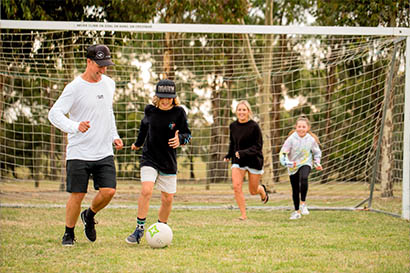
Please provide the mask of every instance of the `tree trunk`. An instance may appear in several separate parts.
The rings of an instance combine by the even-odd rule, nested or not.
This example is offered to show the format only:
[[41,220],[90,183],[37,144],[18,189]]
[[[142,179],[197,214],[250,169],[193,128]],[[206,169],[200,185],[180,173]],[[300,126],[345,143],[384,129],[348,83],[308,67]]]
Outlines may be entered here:
[[[219,84],[219,90],[217,87],[216,76],[212,84],[212,96],[211,100],[212,114],[214,118],[214,122],[211,128],[210,151],[209,150],[210,155],[207,167],[207,182],[206,189],[210,190],[210,183],[226,182],[229,178],[227,164],[223,161],[223,157],[227,154],[229,146],[229,128],[232,99],[231,90],[232,81],[228,79],[232,78],[233,72],[235,54],[228,46],[226,57],[228,58],[226,67],[222,66],[220,70],[216,71],[216,75],[222,75],[224,81],[223,85]],[[222,96],[226,94],[226,98]]]
[[[7,154],[3,151],[3,147],[6,147],[5,142],[6,142],[5,133],[5,126],[1,125],[3,126],[0,126],[0,163],[0,181],[3,179],[3,173],[5,177],[7,175],[6,170],[6,159],[3,155]],[[0,123],[1,123],[3,119],[4,99],[5,101],[4,91],[5,77],[1,75],[0,76]],[[1,45],[1,40],[0,43]]]
[[[50,133],[50,144],[49,157],[48,161],[50,165],[50,173],[47,172],[47,177],[52,181],[57,178],[56,173],[57,175],[55,154],[56,146],[56,131],[55,127],[51,124]],[[49,94],[48,92],[49,104],[49,105],[50,110],[54,102],[54,98],[52,89],[51,88]]]
[[221,139],[219,131],[220,126],[219,125],[220,121],[220,117],[218,112],[220,108],[220,98],[221,92],[215,88],[215,83],[213,83],[212,90],[213,88],[212,94],[211,103],[213,119],[213,123],[211,127],[210,146],[210,157],[208,162],[207,177],[207,185],[206,189],[210,188],[209,184],[218,182],[218,178],[217,180],[219,170],[217,168],[218,156],[218,152],[220,144]]
[[[166,31],[165,36],[165,47],[163,55],[163,75],[165,79],[167,79],[174,80],[175,72],[173,68],[173,42],[174,34]],[[172,23],[172,16],[169,9],[168,8],[164,18],[166,24],[167,23]],[[170,1],[167,1],[167,5],[169,8],[170,4]]]
[[166,31],[165,36],[165,49],[163,57],[163,65],[164,77],[167,79],[174,80],[175,75],[175,71],[172,69],[173,65],[173,53],[172,49],[173,43],[173,34]]
[[385,94],[387,94],[389,88],[391,88],[390,93],[390,98],[388,106],[385,114],[385,118],[384,125],[380,155],[380,168],[381,190],[381,197],[393,197],[393,176],[394,164],[392,151],[393,127],[393,106],[394,108],[393,99],[394,90],[393,86],[394,76],[392,79],[391,86],[389,86],[389,81],[390,73],[396,75],[399,67],[399,62],[396,62],[395,66],[389,68],[386,74]]
[[393,117],[392,108],[393,107],[389,106],[386,113],[385,118],[384,131],[382,139],[382,143],[380,157],[380,168],[381,190],[381,197],[393,197],[393,181],[392,177],[393,167],[392,143],[393,129]]
[[195,179],[194,164],[193,147],[192,145],[189,145],[188,151],[189,150],[188,154],[189,162],[190,175],[190,179]]
[[262,184],[266,185],[269,192],[274,192],[273,169],[272,152],[271,137],[270,116],[271,94],[271,84],[270,69],[264,73],[262,88],[260,86],[261,94],[258,98],[258,103],[260,107],[260,125],[263,137],[263,144],[264,166],[264,174],[262,178]]
[[[280,36],[278,48],[279,48],[280,52],[279,56],[280,60],[280,66],[278,70],[273,72],[274,76],[272,76],[272,91],[271,124],[271,134],[272,156],[273,177],[274,183],[278,183],[281,173],[281,167],[279,161],[279,154],[282,144],[281,134],[280,129],[280,101],[282,93],[283,75],[280,73],[285,65],[286,60],[284,59],[286,52],[286,46],[287,42],[286,35],[282,34]],[[274,192],[273,187],[270,191]]]
[[[282,145],[281,141],[280,130],[280,109],[281,87],[283,80],[282,75],[278,75],[273,77],[272,90],[272,98],[273,98],[271,110],[271,135],[272,139],[271,143],[272,147],[272,159],[273,175],[274,183],[278,183],[280,178],[281,168],[279,161],[279,153]],[[273,189],[270,190],[273,192]]]
[[[270,110],[270,106],[272,102],[271,91],[271,76],[273,52],[273,35],[266,35],[265,44],[265,49],[263,53],[264,56],[261,71],[259,71],[254,58],[253,52],[249,38],[249,35],[244,34],[245,44],[251,68],[256,76],[259,89],[258,103],[259,107],[260,125],[263,137],[264,172],[262,179],[262,183],[267,187],[268,192],[274,192],[273,169],[272,154]],[[265,25],[272,25],[273,17],[273,0],[266,0]],[[245,20],[242,19],[240,21],[243,25]]]
[[[326,150],[326,154],[329,155],[332,153],[331,147],[333,147],[332,143],[334,138],[332,134],[333,131],[331,127],[331,122],[332,98],[332,94],[334,91],[336,84],[336,78],[335,74],[336,70],[336,65],[334,64],[336,61],[335,57],[334,44],[334,40],[332,40],[330,47],[332,51],[330,56],[328,60],[328,69],[326,69],[326,92],[325,96],[326,106],[326,115],[325,119],[326,121],[325,125],[324,132],[320,134],[326,139],[327,147],[330,147]],[[329,172],[325,171],[322,175],[321,184],[324,184],[328,182],[328,176]],[[328,160],[322,160],[321,164],[322,164],[324,170],[328,170]]]
[[[396,61],[394,67],[390,66],[386,74],[385,95],[388,91],[388,88],[391,88],[390,93],[390,98],[386,113],[385,114],[384,133],[383,131],[382,144],[380,154],[381,194],[382,197],[393,197],[393,176],[394,164],[392,151],[393,127],[393,109],[394,105],[393,101],[394,87],[394,75],[396,75],[399,68],[399,63],[400,62]],[[389,26],[392,27],[396,25],[396,14],[393,14],[389,23]],[[389,87],[390,72],[393,76],[391,79],[391,84]],[[392,55],[392,60],[396,57]]]
[[[65,48],[64,44],[63,44],[61,49],[63,53],[65,62],[64,64],[66,68],[66,69],[71,72],[69,73],[70,77],[67,82],[71,82],[74,78],[74,66],[72,62],[70,62],[70,60],[74,60],[74,52],[73,45],[68,45],[66,51]],[[60,191],[64,191],[65,190],[66,182],[65,184],[66,178],[66,148],[68,143],[67,134],[67,133],[62,132],[63,145],[62,152],[63,155],[61,161],[61,170]]]
[[34,180],[34,184],[35,188],[38,188],[40,184],[40,172],[42,169],[43,164],[42,163],[42,158],[41,147],[35,147],[33,152],[34,156],[33,163],[34,167],[32,173],[33,178]]
[[[210,152],[210,159],[208,164],[207,183],[212,183],[226,182],[228,173],[227,169],[226,164],[223,160],[223,156],[227,153],[227,150],[229,138],[225,137],[228,135],[229,110],[230,110],[227,106],[222,104],[222,100],[221,95],[225,92],[230,95],[230,90],[225,90],[221,89],[217,90],[216,88],[216,84],[214,81],[212,88],[213,89],[211,102],[212,104],[212,112],[214,119],[211,129]],[[209,189],[209,184],[208,184],[206,188]],[[228,103],[230,103],[230,99],[228,99]],[[229,83],[227,88],[229,89]]]
[[0,122],[3,118],[4,101],[5,98],[3,88],[4,88],[5,78],[4,76],[0,75],[0,99],[1,97],[0,102]]

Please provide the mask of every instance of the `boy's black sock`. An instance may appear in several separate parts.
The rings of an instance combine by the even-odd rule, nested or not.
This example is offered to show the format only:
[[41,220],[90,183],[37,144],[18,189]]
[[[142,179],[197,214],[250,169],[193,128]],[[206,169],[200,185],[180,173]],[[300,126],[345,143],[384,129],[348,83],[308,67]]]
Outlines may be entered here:
[[74,229],[75,227],[70,228],[66,226],[65,229],[65,233],[69,234],[73,236],[74,236]]
[[86,212],[86,214],[87,218],[92,219],[93,219],[96,214],[96,213],[91,210],[91,208],[88,208]]
[[144,229],[146,220],[146,218],[141,218],[137,217],[137,227],[139,227],[143,229]]

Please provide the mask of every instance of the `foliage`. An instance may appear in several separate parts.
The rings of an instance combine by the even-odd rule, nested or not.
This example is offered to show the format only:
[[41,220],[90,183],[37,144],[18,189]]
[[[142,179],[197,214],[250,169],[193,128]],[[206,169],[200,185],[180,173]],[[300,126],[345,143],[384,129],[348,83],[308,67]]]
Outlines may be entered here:
[[[200,45],[204,34],[174,33],[167,37],[163,34],[139,33],[81,32],[82,39],[69,32],[62,33],[56,32],[51,39],[45,39],[42,31],[36,31],[28,41],[17,35],[5,36],[1,49],[2,71],[8,71],[9,75],[21,75],[21,79],[14,80],[5,76],[4,101],[8,108],[12,108],[18,97],[28,98],[18,102],[32,110],[32,118],[21,113],[12,123],[2,123],[2,135],[16,140],[12,143],[2,143],[2,163],[12,169],[13,164],[21,164],[34,168],[33,159],[40,158],[32,151],[41,150],[47,158],[50,150],[62,153],[62,135],[58,130],[52,140],[50,126],[35,126],[43,123],[47,110],[67,83],[84,68],[84,57],[85,45],[100,41],[109,41],[109,47],[123,51],[113,76],[118,88],[115,110],[118,126],[123,138],[132,139],[136,137],[142,110],[149,101],[149,93],[139,94],[142,89],[135,77],[141,68],[132,66],[131,56],[141,62],[152,61],[151,78],[149,84],[153,85],[160,76],[157,72],[163,71],[165,50],[172,49],[173,75],[181,82],[179,94],[188,110],[204,103],[203,98],[190,91],[195,88],[212,90],[212,124],[206,121],[201,113],[189,113],[189,121],[200,128],[199,138],[193,137],[193,149],[184,148],[183,152],[191,158],[201,156],[204,162],[217,162],[226,151],[226,146],[222,139],[227,135],[226,129],[232,115],[231,106],[234,99],[230,94],[231,89],[241,90],[235,96],[248,99],[255,105],[258,89],[254,80],[238,81],[237,77],[247,73],[253,73],[248,62],[238,62],[245,54],[240,37],[233,34],[212,34],[204,46],[192,47],[189,43]],[[372,137],[374,131],[364,124],[361,130],[366,131],[366,137],[347,150],[348,141],[353,135],[346,133],[349,119],[360,115],[364,123],[374,116],[365,116],[370,100],[379,103],[383,94],[374,93],[370,86],[378,90],[377,85],[385,80],[383,72],[371,82],[366,70],[376,71],[378,66],[386,65],[376,62],[367,65],[363,60],[343,63],[339,60],[322,60],[327,67],[333,66],[336,71],[350,71],[351,75],[338,73],[334,80],[338,84],[330,98],[331,103],[327,103],[324,89],[329,73],[324,70],[299,69],[304,63],[285,64],[289,72],[275,78],[277,86],[282,84],[291,97],[304,96],[310,93],[315,99],[291,111],[281,111],[281,123],[278,130],[281,137],[274,146],[279,146],[292,123],[292,119],[284,119],[304,113],[312,116],[318,133],[329,139],[338,139],[336,152],[328,150],[328,160],[348,160],[353,166],[360,166],[367,163],[357,159],[352,159],[352,151]],[[1,14],[3,19],[82,21],[139,22],[221,24],[239,24],[242,17],[247,24],[264,24],[264,17],[267,1],[255,0],[250,1],[240,0],[209,1],[199,0],[169,1],[165,0],[155,1],[137,0],[124,2],[120,0],[105,1],[101,0],[93,1],[79,0],[73,1],[12,0],[1,3]],[[403,26],[409,26],[408,3],[401,0],[378,3],[371,1],[349,1],[340,2],[315,0],[274,1],[273,20],[274,24],[306,23],[306,11],[313,15],[318,25]],[[281,64],[272,68],[272,74],[278,75],[286,61],[283,57],[301,54],[294,49],[302,42],[284,35],[277,38],[273,53]],[[117,153],[120,168],[119,177],[136,176],[134,169],[135,156],[124,150]],[[252,42],[256,59],[261,60],[265,58],[263,48],[265,42],[263,35],[253,35]],[[335,40],[328,44],[323,40],[321,48],[325,54],[332,54],[340,45]],[[140,35],[148,38],[149,42],[137,43],[132,38]],[[211,72],[199,69],[211,63],[216,64]],[[327,125],[325,121],[346,126],[345,130]],[[272,93],[279,101],[283,99],[281,89]],[[310,105],[322,105],[320,113],[314,113]],[[8,56],[29,56],[18,62]],[[309,81],[302,80],[316,76],[323,80]],[[36,51],[34,45],[39,40],[43,45]],[[194,60],[187,60],[190,55],[203,56]],[[325,135],[324,128],[332,128],[333,132]],[[20,32],[2,29],[2,34]],[[356,175],[346,174],[346,179],[355,179]],[[328,108],[330,118],[325,117]],[[351,44],[359,41],[352,38]],[[51,56],[46,61],[42,56]],[[133,68],[136,74],[129,75]],[[32,135],[20,132],[35,132]],[[219,139],[209,136],[223,136]],[[356,68],[362,66],[363,72]],[[63,64],[57,64],[62,58]],[[195,67],[190,72],[188,67]],[[13,136],[12,130],[18,132]],[[69,4],[71,9],[64,8]],[[318,40],[322,37],[311,37]],[[212,154],[210,158],[204,154]],[[276,154],[272,157],[277,161]]]
[[311,6],[317,8],[312,8],[311,12],[315,17],[318,25],[339,26],[364,26],[375,27],[379,26],[390,27],[410,27],[410,16],[409,11],[410,3],[406,0],[395,0],[379,1],[363,0],[359,1],[353,0],[340,1],[320,0],[311,0]]

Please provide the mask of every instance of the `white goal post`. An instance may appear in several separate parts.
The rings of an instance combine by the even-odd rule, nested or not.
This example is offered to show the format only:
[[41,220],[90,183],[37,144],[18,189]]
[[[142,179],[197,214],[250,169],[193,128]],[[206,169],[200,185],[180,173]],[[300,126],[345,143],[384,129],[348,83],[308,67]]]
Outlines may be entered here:
[[403,186],[402,207],[402,217],[405,219],[410,220],[410,35],[407,34],[406,45],[406,60],[405,93],[405,98],[404,121],[404,134],[403,157]]
[[[112,49],[116,66],[110,74],[120,82],[116,85],[122,92],[116,97],[118,118],[123,117],[119,130],[128,145],[136,137],[137,127],[131,124],[139,122],[143,105],[148,103],[156,80],[162,76],[171,74],[177,81],[182,102],[189,111],[190,125],[193,129],[193,145],[184,148],[183,168],[190,169],[183,177],[188,180],[194,176],[214,181],[226,178],[227,167],[222,171],[218,161],[226,150],[228,136],[227,125],[235,119],[231,109],[239,99],[251,100],[256,118],[264,132],[265,166],[268,171],[266,184],[270,185],[272,177],[287,177],[282,168],[278,168],[276,151],[290,130],[297,115],[307,111],[314,132],[318,133],[323,145],[324,159],[328,171],[325,181],[339,179],[346,181],[361,179],[368,181],[369,171],[378,164],[374,159],[383,105],[383,95],[389,73],[404,75],[399,79],[393,79],[400,95],[387,117],[399,121],[400,132],[393,128],[394,144],[392,173],[400,174],[384,177],[383,165],[378,173],[378,183],[388,178],[402,183],[401,218],[410,219],[410,28],[285,26],[176,24],[33,21],[0,20],[0,79],[2,102],[0,108],[1,133],[0,152],[0,179],[19,179],[13,172],[16,167],[25,166],[34,170],[40,169],[36,164],[43,160],[48,162],[47,170],[32,173],[34,177],[57,171],[57,178],[63,177],[61,166],[43,159],[51,149],[56,162],[64,159],[64,137],[53,129],[41,116],[54,101],[65,85],[84,68],[84,51],[88,43],[107,43]],[[124,179],[136,178],[135,167],[125,155],[118,155],[123,161]],[[34,136],[47,132],[47,138],[18,139],[21,130]],[[405,37],[397,56],[391,56],[396,39]],[[30,156],[33,160],[27,163],[25,156],[26,149],[31,149]],[[312,178],[313,182],[322,183],[324,178],[317,175]],[[397,58],[397,67],[390,67],[392,58]],[[25,107],[38,109],[37,116]],[[276,87],[278,92],[272,99],[271,94]],[[73,37],[61,32],[76,32]],[[337,101],[328,106],[333,97]],[[171,38],[163,33],[174,33]],[[47,50],[40,51],[47,43]],[[137,162],[138,155],[131,158]],[[21,30],[14,34],[10,30]],[[374,126],[366,125],[373,122]]]

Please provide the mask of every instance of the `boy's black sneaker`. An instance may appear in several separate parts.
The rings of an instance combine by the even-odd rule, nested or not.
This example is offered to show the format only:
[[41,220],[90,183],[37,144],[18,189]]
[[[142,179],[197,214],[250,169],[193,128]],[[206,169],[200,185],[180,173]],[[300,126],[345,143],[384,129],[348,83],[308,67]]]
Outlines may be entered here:
[[96,222],[95,222],[94,218],[90,219],[88,219],[86,215],[87,209],[81,213],[81,218],[84,225],[84,229],[85,235],[90,242],[94,242],[96,239],[96,233],[95,226]]
[[65,246],[73,246],[75,241],[75,237],[74,234],[70,234],[66,232],[65,234],[64,232],[64,235],[62,239],[62,245]]
[[130,244],[139,244],[144,234],[144,228],[137,226],[134,232],[125,239],[126,242]]

